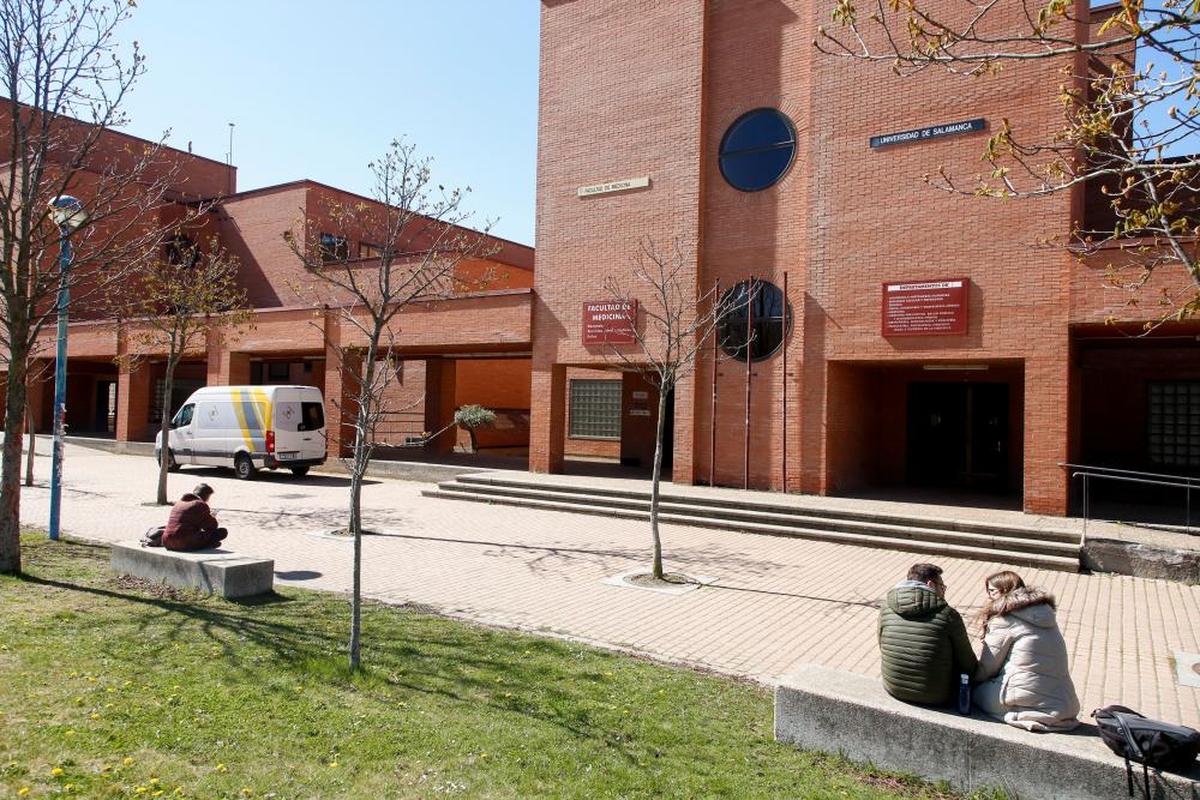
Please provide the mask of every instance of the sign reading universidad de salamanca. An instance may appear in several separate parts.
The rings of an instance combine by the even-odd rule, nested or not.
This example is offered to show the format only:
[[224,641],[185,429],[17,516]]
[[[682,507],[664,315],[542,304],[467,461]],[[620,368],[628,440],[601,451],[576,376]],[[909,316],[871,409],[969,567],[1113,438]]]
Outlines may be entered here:
[[584,345],[605,344],[631,344],[635,342],[635,328],[637,317],[637,301],[606,300],[583,303],[583,331],[582,340]]
[[937,125],[906,131],[885,134],[871,137],[868,143],[872,149],[913,142],[925,141],[943,137],[980,131],[984,130],[986,126],[986,121],[983,117],[974,119]]

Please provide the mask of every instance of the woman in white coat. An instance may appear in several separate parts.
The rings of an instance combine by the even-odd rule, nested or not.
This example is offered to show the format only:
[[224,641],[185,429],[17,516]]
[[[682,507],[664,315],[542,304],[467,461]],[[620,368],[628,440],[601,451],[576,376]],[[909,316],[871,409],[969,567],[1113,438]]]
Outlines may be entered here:
[[1056,622],[1054,597],[1038,589],[1027,587],[1015,572],[1003,571],[989,576],[985,582],[989,600],[980,615],[984,630],[984,642],[975,679],[980,682],[973,690],[974,702],[981,710],[1014,726],[1037,732],[1070,730],[1078,725],[1079,703],[1068,669],[1068,657],[1065,642]]

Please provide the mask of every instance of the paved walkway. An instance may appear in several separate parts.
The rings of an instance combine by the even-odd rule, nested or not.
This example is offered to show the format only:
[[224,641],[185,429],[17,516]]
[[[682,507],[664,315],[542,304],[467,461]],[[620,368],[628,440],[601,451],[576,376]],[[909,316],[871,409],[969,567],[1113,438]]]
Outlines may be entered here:
[[[875,634],[876,600],[920,557],[909,553],[667,525],[662,528],[668,568],[717,578],[713,585],[679,596],[604,584],[606,578],[647,564],[649,533],[645,522],[420,497],[423,484],[379,479],[363,490],[367,526],[381,533],[364,539],[364,591],[387,602],[420,604],[483,623],[549,632],[768,681],[806,662],[871,675],[880,673]],[[1175,676],[1174,652],[1200,653],[1200,587],[1120,576],[1088,576],[1022,568],[1026,580],[1058,595],[1061,623],[1072,654],[1072,669],[1085,710],[1116,701],[1152,715],[1200,727],[1200,689],[1181,686]],[[237,482],[229,472],[192,468],[170,476],[170,494],[177,497],[201,479],[215,486],[214,506],[234,548],[275,559],[279,582],[343,592],[350,584],[351,544],[325,533],[344,524],[347,480],[333,475],[265,474],[254,482]],[[151,459],[68,446],[63,525],[68,534],[108,541],[136,538],[146,528],[165,520],[166,510],[152,505],[156,469]],[[982,600],[983,578],[1002,564],[942,558],[949,598],[968,617]],[[43,484],[23,493],[24,518],[35,526],[48,524],[48,493]],[[38,457],[38,478],[48,475],[49,459]]]

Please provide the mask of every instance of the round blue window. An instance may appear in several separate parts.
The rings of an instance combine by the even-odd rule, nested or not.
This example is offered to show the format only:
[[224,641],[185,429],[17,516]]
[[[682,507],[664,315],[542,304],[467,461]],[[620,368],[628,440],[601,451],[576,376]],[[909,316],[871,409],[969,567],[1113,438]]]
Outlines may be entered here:
[[722,175],[733,188],[748,192],[766,189],[778,182],[789,169],[794,159],[796,147],[796,134],[794,125],[786,115],[774,108],[760,108],[748,112],[737,119],[724,134],[719,151],[719,163]]

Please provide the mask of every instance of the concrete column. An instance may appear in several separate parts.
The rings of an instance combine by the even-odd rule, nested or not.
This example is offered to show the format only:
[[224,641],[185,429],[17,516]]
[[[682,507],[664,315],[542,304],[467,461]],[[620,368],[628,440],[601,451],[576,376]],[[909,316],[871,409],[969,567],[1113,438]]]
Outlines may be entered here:
[[560,473],[563,469],[566,415],[566,366],[556,364],[540,364],[535,362],[532,373],[531,392],[531,410],[529,467],[531,471],[545,473]]
[[[455,408],[456,371],[457,363],[454,359],[428,359],[425,363],[425,381],[424,428],[431,433],[441,430],[452,422]],[[445,454],[453,452],[457,434],[455,429],[451,428],[433,439],[427,447],[429,452],[437,454]]]

